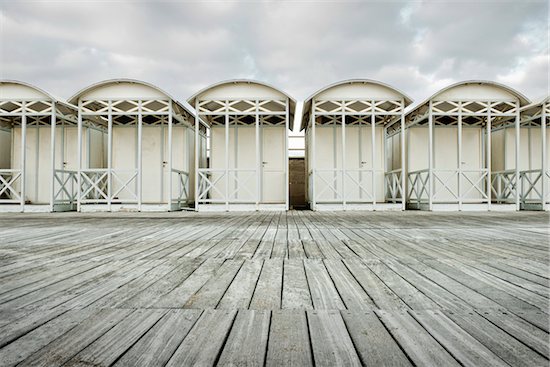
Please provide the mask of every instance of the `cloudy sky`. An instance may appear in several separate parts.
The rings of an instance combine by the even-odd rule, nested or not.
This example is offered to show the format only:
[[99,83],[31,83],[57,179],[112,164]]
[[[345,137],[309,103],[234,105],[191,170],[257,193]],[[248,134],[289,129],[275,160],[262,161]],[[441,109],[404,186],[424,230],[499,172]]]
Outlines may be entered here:
[[464,79],[487,79],[505,83],[533,98],[549,93],[549,17],[548,0],[389,1],[176,1],[48,1],[0,0],[0,78],[28,81],[66,99],[90,83],[111,78],[124,77],[141,79],[155,84],[182,100],[211,83],[232,78],[253,78],[276,85],[300,101],[324,85],[347,78],[371,78],[391,84],[407,93],[418,102],[445,85]]

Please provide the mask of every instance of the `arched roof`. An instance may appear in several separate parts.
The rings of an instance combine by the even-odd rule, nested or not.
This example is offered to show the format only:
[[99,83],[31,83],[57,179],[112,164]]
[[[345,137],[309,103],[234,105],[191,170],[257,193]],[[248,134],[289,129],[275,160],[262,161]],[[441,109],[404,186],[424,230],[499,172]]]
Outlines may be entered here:
[[[55,97],[51,94],[38,87],[28,83],[20,81],[14,80],[0,80],[0,99],[11,99],[18,100],[16,99],[37,98],[42,98],[50,100],[56,102],[61,101]],[[5,88],[6,85],[12,85],[14,88]]]
[[194,116],[194,111],[181,103],[162,89],[150,83],[134,79],[119,78],[106,80],[87,86],[79,91],[69,99],[69,102],[78,105],[78,100],[84,96],[88,95],[94,98],[113,98],[117,97],[122,98],[154,98],[156,97],[167,98],[171,100],[183,110],[190,114],[192,116]]
[[[529,104],[530,100],[524,95],[518,91],[508,86],[497,82],[485,80],[468,80],[455,83],[443,88],[435,93],[430,97],[415,106],[412,107],[407,114],[409,114],[429,104],[429,101],[438,100],[449,100],[454,97],[458,100],[465,98],[472,100],[479,96],[482,99],[487,99],[495,96],[495,92],[512,96],[518,99],[521,107]],[[465,97],[460,96],[463,93],[468,93]],[[472,86],[480,88],[468,88]]]
[[0,99],[18,101],[31,99],[38,100],[44,100],[51,101],[59,109],[64,113],[71,114],[75,114],[77,109],[76,107],[36,86],[29,83],[16,80],[0,80]]
[[[267,83],[255,80],[247,79],[231,79],[212,84],[195,93],[187,100],[190,105],[194,106],[197,98],[204,96],[209,96],[209,98],[273,98],[273,96],[277,96],[290,99],[289,100],[290,115],[294,115],[296,105],[296,101],[289,95],[285,92]],[[272,93],[272,95],[268,95],[268,93]]]
[[403,98],[405,107],[412,103],[412,99],[407,95],[401,91],[387,84],[375,80],[367,79],[347,79],[330,84],[318,90],[304,101],[302,123],[301,129],[304,129],[307,124],[307,117],[310,112],[312,99],[322,98],[324,100],[328,100],[332,99],[337,100],[355,98],[394,98]]
[[[387,90],[403,98],[406,106],[410,105],[412,103],[412,99],[407,95],[401,91],[389,85],[375,80],[367,79],[349,79],[336,82],[328,85],[320,89],[314,93],[304,101],[304,106],[312,100],[317,97],[331,90],[340,89],[344,90],[349,88],[340,88],[343,86],[350,86],[355,84],[359,84],[375,86],[381,89]],[[378,92],[373,88],[367,91],[370,92]],[[355,96],[351,95],[347,95],[346,98],[354,98]],[[369,95],[369,97],[377,97],[377,95]]]

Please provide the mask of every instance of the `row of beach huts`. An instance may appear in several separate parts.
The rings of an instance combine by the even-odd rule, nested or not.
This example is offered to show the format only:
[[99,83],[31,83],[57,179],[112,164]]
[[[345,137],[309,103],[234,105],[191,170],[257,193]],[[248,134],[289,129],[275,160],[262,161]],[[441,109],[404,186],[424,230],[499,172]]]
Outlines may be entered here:
[[[289,135],[296,111],[296,101],[283,91],[265,83],[251,80],[230,80],[212,85],[198,92],[182,103],[154,85],[131,79],[115,79],[93,84],[65,101],[27,83],[8,80],[0,81],[0,211],[48,212],[57,211],[170,211],[191,208],[198,210],[287,210],[289,206]],[[549,136],[550,98],[532,101],[516,90],[498,83],[478,80],[455,83],[416,105],[405,93],[384,83],[365,79],[341,81],[323,88],[303,102],[300,130],[305,133],[305,193],[312,210],[550,210],[550,151],[547,147]]]

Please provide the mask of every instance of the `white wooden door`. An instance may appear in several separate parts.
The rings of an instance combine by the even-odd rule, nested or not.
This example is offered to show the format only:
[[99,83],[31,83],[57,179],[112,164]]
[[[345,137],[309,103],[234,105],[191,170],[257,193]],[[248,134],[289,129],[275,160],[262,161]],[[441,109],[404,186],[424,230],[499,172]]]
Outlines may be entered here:
[[262,194],[261,203],[286,203],[286,171],[285,136],[286,132],[284,127],[277,127],[265,126],[261,128],[262,130],[262,175],[261,179],[262,189]]

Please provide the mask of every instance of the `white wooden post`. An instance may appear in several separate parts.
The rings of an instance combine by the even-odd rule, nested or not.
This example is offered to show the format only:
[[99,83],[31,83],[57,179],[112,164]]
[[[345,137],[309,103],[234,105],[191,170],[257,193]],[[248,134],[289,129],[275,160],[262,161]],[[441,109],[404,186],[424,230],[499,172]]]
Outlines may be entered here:
[[491,139],[492,129],[492,119],[491,112],[492,104],[489,104],[487,119],[486,128],[487,132],[486,153],[487,181],[486,186],[488,206],[488,210],[491,210],[491,206],[492,202],[491,198],[492,194],[492,161],[491,163],[492,157],[492,149],[491,145],[492,143]]
[[289,125],[290,111],[289,113],[290,107],[290,100],[291,99],[287,98],[285,108],[285,150],[284,148],[285,154],[285,209],[289,211],[289,150]]
[[428,200],[429,211],[433,210],[433,150],[433,125],[432,106],[432,102],[430,99],[429,103],[428,122],[429,135],[428,150],[428,183]]
[[401,134],[400,138],[401,142],[401,180],[402,202],[402,210],[406,210],[407,193],[406,189],[408,189],[406,185],[407,181],[406,162],[405,161],[406,157],[405,152],[406,147],[405,136],[405,127],[404,100],[402,100],[401,108]]
[[24,212],[25,206],[25,202],[26,170],[26,135],[27,125],[26,106],[27,102],[23,101],[22,106],[23,114],[22,112],[21,133],[21,189],[20,208],[21,212]]
[[256,166],[256,193],[255,210],[259,210],[259,204],[261,200],[262,190],[262,181],[261,177],[263,173],[263,165],[261,156],[260,145],[260,133],[259,110],[259,101],[255,99],[255,144]]
[[[77,211],[80,212],[81,210],[81,201],[83,192],[82,191],[82,102],[79,98],[78,105],[78,122],[77,126],[78,152],[78,162],[77,173],[78,171],[77,180],[77,188],[78,192],[77,199]],[[64,141],[65,130],[63,126],[63,139]],[[64,157],[63,158],[63,162],[65,162]],[[64,148],[61,150],[64,151]]]
[[376,153],[375,149],[376,135],[376,116],[374,111],[375,109],[375,102],[373,99],[372,104],[372,108],[373,110],[371,116],[371,156],[372,178],[372,200],[373,210],[376,210]]
[[312,103],[312,111],[311,115],[312,127],[312,160],[311,158],[312,166],[312,188],[311,193],[312,191],[312,210],[316,210],[316,184],[315,186],[316,180],[316,173],[317,175],[316,168],[316,138],[315,127],[316,123],[315,118],[315,101],[313,98]]
[[520,210],[520,198],[521,194],[520,181],[520,166],[519,168],[520,160],[520,110],[519,101],[516,101],[516,106],[515,129],[515,171],[516,193],[516,210]]
[[[51,176],[50,199],[50,211],[52,212],[54,211],[55,189],[55,174],[56,176],[55,169],[56,165],[55,164],[55,144],[56,138],[55,140],[56,122],[56,107],[55,102],[52,102],[52,108],[50,124],[50,131],[51,135],[50,139],[51,151],[50,149],[51,157]],[[64,177],[62,175],[62,181],[64,181]]]
[[108,206],[108,210],[111,211],[112,207],[112,186],[113,182],[112,177],[112,156],[113,134],[112,111],[112,101],[109,99],[108,104],[108,162],[107,179],[108,183],[107,186]]
[[542,200],[542,209],[546,210],[548,205],[547,202],[547,193],[548,191],[546,173],[547,175],[547,151],[546,128],[546,104],[542,102],[541,109],[542,109],[541,116],[541,135],[542,140],[541,144],[542,156],[542,170],[541,174],[542,186],[541,190]]
[[142,117],[142,102],[143,101],[139,100],[138,105],[138,121],[137,154],[137,185],[138,207],[138,211],[142,211],[142,150],[142,126],[143,122]]
[[195,202],[195,211],[198,211],[199,201],[198,202],[199,190],[199,182],[200,156],[201,152],[199,147],[200,129],[200,122],[199,103],[197,98],[195,101],[195,117],[194,115],[195,123],[195,144],[194,149],[195,153],[194,157],[195,167],[195,171],[194,173],[195,177],[194,186],[195,198],[194,196]]
[[[341,177],[342,181],[341,188],[341,194],[344,211],[347,209],[346,202],[346,197],[347,195],[345,182],[346,178],[346,148],[345,150],[346,144],[346,116],[343,110],[341,117],[342,132],[341,135],[341,160],[342,170]],[[345,104],[345,100],[342,103],[343,107]],[[341,108],[344,110],[344,107]]]
[[458,126],[457,135],[457,142],[458,146],[457,159],[457,167],[458,171],[457,172],[458,177],[457,183],[458,203],[458,207],[459,211],[462,211],[463,198],[462,197],[462,102],[459,102],[459,110],[457,128]]
[[[173,166],[172,155],[173,143],[172,145],[173,123],[173,102],[171,99],[169,102],[168,126],[168,211],[172,211],[172,170]],[[179,191],[178,193],[178,199],[179,197]],[[179,182],[179,175],[178,180]]]
[[229,103],[226,99],[225,126],[225,207],[226,211],[229,211],[229,122],[228,105]]

